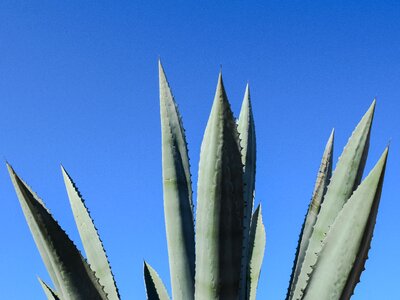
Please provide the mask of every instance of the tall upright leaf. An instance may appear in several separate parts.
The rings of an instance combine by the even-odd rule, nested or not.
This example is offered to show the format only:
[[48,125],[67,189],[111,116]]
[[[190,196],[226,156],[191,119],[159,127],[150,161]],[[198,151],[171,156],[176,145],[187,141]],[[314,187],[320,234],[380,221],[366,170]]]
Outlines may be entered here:
[[247,299],[252,300],[256,300],[256,292],[258,284],[264,253],[266,242],[266,236],[265,229],[262,218],[261,208],[261,204],[259,204],[254,213],[252,218],[250,231],[249,248],[249,261],[247,273],[248,278],[247,279],[248,286],[247,289]]
[[249,86],[247,83],[245,94],[243,100],[238,122],[238,130],[240,137],[241,152],[243,168],[243,180],[244,204],[243,227],[243,241],[242,266],[240,284],[240,299],[245,299],[247,282],[246,277],[249,261],[248,257],[249,253],[249,243],[250,225],[253,207],[254,199],[256,164],[256,141],[254,120],[251,106]]
[[38,196],[19,178],[10,165],[7,164],[8,170],[23,211],[28,224],[37,246],[59,295],[64,300],[82,300],[86,299],[101,300],[107,300],[107,297],[93,272],[73,243],[52,216]]
[[241,154],[239,148],[239,139],[235,121],[228,102],[224,88],[221,74],[220,73],[213,105],[207,125],[201,147],[198,181],[198,206],[196,214],[196,253],[195,300],[232,299],[236,299],[239,295],[239,283],[241,266],[242,242],[243,231],[242,226],[244,204],[243,197],[243,187]]
[[119,296],[117,288],[105,250],[94,223],[79,191],[72,179],[62,165],[61,167],[63,176],[70,203],[74,217],[87,258],[100,283],[104,288],[104,290],[107,294],[108,300],[118,300]]
[[145,283],[147,298],[149,300],[169,300],[169,297],[166,289],[163,283],[158,274],[148,263],[144,262],[144,275]]
[[305,290],[322,246],[325,235],[343,206],[360,182],[365,164],[368,151],[370,132],[375,106],[375,99],[370,107],[357,126],[343,151],[333,174],[312,233],[298,279],[295,285],[294,293],[290,299],[300,300]]
[[317,177],[310,205],[309,205],[300,236],[290,282],[290,283],[286,300],[289,296],[293,291],[299,275],[301,266],[302,265],[313,229],[315,223],[324,197],[331,177],[332,168],[334,137],[334,131],[333,129],[325,147],[321,163],[317,175]]
[[194,229],[191,179],[187,145],[180,115],[169,86],[163,68],[159,61],[160,112],[161,116],[162,138],[162,163],[163,177],[164,209],[169,258],[170,273],[171,277],[172,293],[174,299],[193,299],[194,295],[194,272],[195,260]]
[[343,207],[333,224],[325,239],[324,246],[320,254],[309,284],[305,291],[304,300],[316,300],[320,299],[335,300],[340,298],[354,264],[357,259],[365,232],[368,228],[368,220],[370,219],[371,213],[376,214],[377,206],[380,198],[383,182],[388,151],[387,147],[376,165]]

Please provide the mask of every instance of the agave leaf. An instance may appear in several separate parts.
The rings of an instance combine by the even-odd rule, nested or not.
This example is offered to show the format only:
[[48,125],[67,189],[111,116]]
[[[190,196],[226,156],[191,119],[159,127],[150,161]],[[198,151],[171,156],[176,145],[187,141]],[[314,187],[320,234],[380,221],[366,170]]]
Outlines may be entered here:
[[115,281],[108,261],[107,256],[94,223],[79,191],[72,179],[64,168],[65,167],[61,166],[63,176],[70,203],[73,214],[88,261],[92,269],[95,273],[101,285],[103,286],[109,300],[118,300],[119,296]]
[[227,299],[236,299],[239,295],[239,283],[241,266],[242,242],[243,231],[242,227],[244,206],[243,195],[243,187],[241,155],[239,149],[239,140],[236,125],[227,99],[222,80],[222,76],[220,73],[213,105],[207,125],[201,147],[198,181],[198,206],[196,214],[196,263],[195,286],[195,299],[200,300]]
[[27,222],[43,260],[56,287],[60,297],[64,300],[107,299],[106,295],[93,272],[73,243],[52,216],[37,195],[19,178],[10,165],[7,164],[8,170]]
[[169,86],[163,68],[159,61],[160,108],[161,116],[162,138],[162,159],[163,181],[164,209],[169,258],[170,273],[172,290],[172,295],[174,299],[193,299],[194,295],[195,251],[194,240],[194,224],[192,206],[192,192],[189,161],[188,154],[187,145],[180,115]]
[[57,296],[57,293],[50,288],[44,281],[39,278],[38,277],[39,282],[41,285],[46,296],[48,300],[57,300],[61,299]]
[[[341,296],[347,281],[361,248],[363,248],[363,237],[365,237],[366,231],[370,230],[368,223],[372,215],[376,216],[377,209],[380,198],[383,182],[388,151],[387,147],[378,162],[370,173],[343,207],[333,224],[326,237],[324,246],[321,252],[310,282],[305,292],[303,300],[315,300],[319,299],[338,300]],[[363,265],[366,257],[360,257]]]
[[256,292],[260,275],[262,262],[263,260],[266,241],[266,237],[265,228],[262,220],[261,207],[261,203],[255,211],[252,218],[250,233],[250,241],[249,239],[250,247],[248,273],[248,280],[247,278],[248,286],[248,295],[247,299],[252,300],[256,300]]
[[357,126],[344,149],[332,176],[312,233],[306,253],[297,282],[294,283],[295,287],[293,295],[290,299],[301,299],[302,296],[311,275],[319,253],[322,249],[323,241],[327,232],[341,209],[360,182],[365,164],[368,151],[370,132],[375,106],[375,99],[370,107]]
[[334,130],[332,130],[324,151],[318,172],[317,177],[308,211],[304,221],[297,249],[289,287],[286,299],[288,299],[289,295],[293,293],[294,285],[299,275],[301,266],[303,262],[308,244],[320,209],[321,204],[325,195],[332,171],[333,150],[334,138]]
[[249,244],[250,224],[254,201],[256,161],[256,141],[254,120],[251,106],[249,85],[247,84],[245,93],[238,122],[238,131],[240,135],[240,140],[243,169],[244,214],[243,217],[243,241],[242,266],[240,284],[240,299],[245,299],[247,281],[246,283],[248,265],[249,261],[248,255],[249,251]]
[[150,265],[145,262],[144,263],[144,275],[146,291],[148,300],[169,300],[169,297],[166,289],[162,281],[157,273]]
[[[382,192],[383,180],[384,171],[383,170],[382,181],[378,187],[371,209],[370,213],[364,233],[362,239],[358,254],[357,253],[356,259],[353,265],[352,271],[348,277],[345,287],[342,294],[340,298],[342,300],[349,300],[352,295],[354,291],[355,287],[360,280],[360,276],[364,269],[370,247],[377,216],[381,193]],[[388,153],[388,147],[387,150]]]

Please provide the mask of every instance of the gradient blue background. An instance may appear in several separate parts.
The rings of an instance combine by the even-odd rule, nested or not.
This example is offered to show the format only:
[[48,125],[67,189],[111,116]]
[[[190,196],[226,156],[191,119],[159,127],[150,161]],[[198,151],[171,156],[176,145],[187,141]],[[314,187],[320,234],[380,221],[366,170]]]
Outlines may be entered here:
[[[170,288],[162,201],[160,133],[157,58],[161,57],[183,117],[188,139],[194,184],[197,179],[199,148],[213,98],[219,69],[222,63],[225,86],[234,111],[238,114],[246,82],[250,82],[257,133],[258,152],[256,202],[262,201],[267,235],[267,244],[258,293],[259,299],[283,299],[286,292],[299,232],[312,191],[322,152],[331,129],[336,128],[335,162],[355,126],[376,96],[377,105],[366,172],[370,170],[388,142],[392,140],[383,194],[370,256],[353,299],[398,299],[400,240],[400,184],[399,136],[400,88],[400,1],[237,1],[201,2],[175,1],[0,1],[0,153],[38,193],[80,249],[81,245],[69,206],[59,166],[63,164],[75,180],[87,202],[105,245],[123,299],[145,299],[142,271],[143,258],[148,260]],[[1,217],[0,222],[0,274],[2,299],[46,299],[35,276],[50,281],[27,226],[4,165],[0,170]]]

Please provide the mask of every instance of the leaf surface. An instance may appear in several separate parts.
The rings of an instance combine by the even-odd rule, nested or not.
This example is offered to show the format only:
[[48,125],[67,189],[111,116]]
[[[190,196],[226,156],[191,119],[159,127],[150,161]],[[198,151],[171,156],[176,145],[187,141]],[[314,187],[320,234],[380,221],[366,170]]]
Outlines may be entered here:
[[96,299],[107,300],[106,295],[91,269],[76,247],[52,216],[38,196],[19,178],[10,165],[7,164],[8,170],[23,211],[26,219],[39,251],[59,294],[59,297],[65,300],[74,300]]
[[243,193],[243,169],[239,147],[239,139],[235,121],[229,105],[222,81],[222,75],[220,74],[213,105],[202,142],[199,167],[198,186],[198,205],[196,213],[196,257],[195,300],[232,299],[236,299],[239,295],[239,283],[241,267],[243,228],[243,212],[244,208]]
[[243,100],[238,122],[238,130],[240,138],[241,153],[243,168],[243,181],[244,203],[243,228],[243,241],[242,266],[240,284],[240,299],[245,299],[247,282],[247,273],[249,262],[249,246],[250,226],[252,213],[254,202],[255,181],[256,167],[256,141],[254,120],[251,106],[249,85],[247,83],[245,94]]
[[194,228],[191,179],[187,145],[184,130],[179,112],[166,78],[165,73],[159,61],[160,112],[161,116],[162,142],[162,164],[163,180],[164,210],[168,248],[172,293],[174,299],[193,299],[194,295],[194,269],[195,261]]
[[300,272],[301,266],[303,262],[312,232],[324,197],[331,177],[332,169],[333,153],[334,135],[334,131],[333,129],[326,145],[318,172],[316,181],[310,205],[309,205],[300,236],[293,268],[287,296],[286,300],[292,294]]
[[265,228],[262,220],[261,203],[255,211],[252,218],[250,233],[250,246],[248,274],[248,300],[256,300],[256,292],[258,284],[263,259],[266,242],[266,237]]
[[118,300],[119,298],[118,290],[115,282],[107,256],[97,230],[83,199],[77,187],[70,176],[65,169],[61,166],[63,177],[67,192],[73,214],[84,249],[89,263],[100,283],[103,286],[109,300]]

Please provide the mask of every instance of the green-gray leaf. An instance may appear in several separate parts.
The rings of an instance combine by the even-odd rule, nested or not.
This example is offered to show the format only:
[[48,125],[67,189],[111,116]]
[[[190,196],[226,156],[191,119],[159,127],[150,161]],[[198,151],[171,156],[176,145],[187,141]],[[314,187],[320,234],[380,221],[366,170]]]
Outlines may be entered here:
[[357,126],[345,147],[333,174],[312,233],[298,279],[296,283],[292,299],[301,299],[303,293],[311,275],[319,253],[322,248],[322,243],[329,228],[332,224],[341,209],[358,185],[361,179],[368,151],[370,132],[375,106],[375,99],[370,107]]
[[246,279],[249,260],[248,256],[249,252],[249,243],[250,225],[253,207],[254,199],[256,164],[256,141],[254,120],[251,106],[249,86],[247,83],[245,94],[243,100],[238,122],[238,130],[240,137],[241,152],[243,168],[244,213],[243,220],[243,243],[242,266],[240,284],[240,299],[245,299],[247,282]]
[[98,300],[107,300],[107,297],[93,272],[73,243],[59,225],[54,219],[38,196],[19,178],[10,165],[7,164],[8,170],[27,222],[43,260],[60,297],[64,300],[85,300],[89,299]]
[[250,238],[249,243],[250,245],[248,273],[248,298],[246,299],[252,300],[256,300],[256,292],[258,284],[261,268],[262,263],[264,255],[264,251],[266,243],[266,235],[264,225],[262,220],[261,203],[255,211],[252,218],[250,233]]
[[64,168],[61,166],[63,176],[70,203],[73,214],[88,261],[97,278],[107,294],[108,300],[118,300],[119,296],[115,281],[108,261],[107,256],[94,223],[92,219],[81,195],[72,179]]
[[192,206],[192,192],[187,144],[180,115],[169,86],[163,68],[159,61],[160,112],[161,116],[162,138],[162,159],[163,181],[164,209],[171,281],[172,291],[172,295],[174,299],[183,299],[188,300],[193,299],[194,295],[195,252],[194,239],[194,224]]
[[220,74],[213,105],[206,129],[201,147],[198,182],[198,206],[196,214],[196,255],[195,300],[234,299],[238,298],[238,293],[241,265],[242,244],[243,228],[242,229],[244,203],[243,198],[243,181],[242,177],[243,169],[239,147],[239,139],[235,121],[229,105],[222,81],[222,75]]
[[303,262],[312,232],[324,197],[331,177],[332,169],[334,135],[334,131],[333,129],[326,145],[318,173],[311,201],[301,232],[291,277],[288,293],[286,299],[292,294],[299,275],[301,266]]

